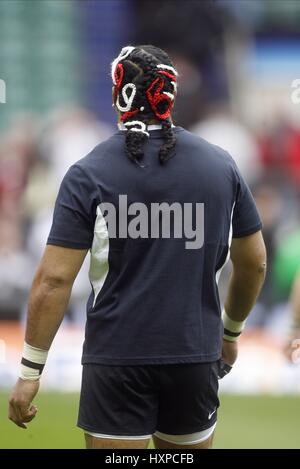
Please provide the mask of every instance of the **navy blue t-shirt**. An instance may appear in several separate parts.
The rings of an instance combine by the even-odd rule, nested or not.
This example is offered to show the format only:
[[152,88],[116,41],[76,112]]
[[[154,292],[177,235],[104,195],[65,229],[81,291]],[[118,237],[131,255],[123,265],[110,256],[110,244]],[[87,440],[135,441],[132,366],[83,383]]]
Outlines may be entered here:
[[[261,230],[261,223],[253,198],[234,161],[226,152],[180,127],[176,127],[176,154],[164,165],[159,162],[158,153],[163,141],[161,130],[153,130],[145,147],[145,155],[140,165],[129,160],[124,151],[125,131],[119,131],[70,168],[62,182],[56,202],[52,227],[47,244],[79,249],[90,249],[91,256],[90,275],[92,291],[87,304],[87,321],[82,363],[107,364],[162,364],[216,361],[221,355],[223,330],[217,282],[222,267],[228,258],[231,238],[249,235]],[[187,243],[193,236],[198,237],[198,243]],[[165,222],[170,224],[170,230],[165,231]],[[171,210],[176,207],[176,216]],[[164,205],[164,210],[156,211]]]

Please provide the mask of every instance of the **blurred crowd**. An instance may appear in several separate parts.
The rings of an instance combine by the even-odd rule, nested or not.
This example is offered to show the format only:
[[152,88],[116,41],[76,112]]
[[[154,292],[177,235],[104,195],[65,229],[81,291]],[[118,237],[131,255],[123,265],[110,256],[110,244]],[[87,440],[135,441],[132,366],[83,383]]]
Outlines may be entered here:
[[[37,123],[33,117],[27,117],[13,124],[12,129],[6,129],[0,144],[0,291],[0,318],[19,318],[23,311],[34,272],[42,255],[52,222],[53,208],[60,184],[68,168],[94,148],[97,144],[112,134],[110,126],[100,122],[88,110],[74,107],[54,111],[42,122]],[[84,318],[85,303],[90,287],[87,275],[87,266],[85,265],[77,279],[74,288],[73,303],[70,308],[75,317],[79,308],[78,314]]]
[[[249,325],[253,327],[272,328],[278,319],[280,324],[295,276],[300,267],[300,139],[300,104],[289,103],[291,81],[281,76],[282,70],[278,69],[278,77],[273,75],[267,90],[265,86],[266,76],[247,68],[251,59],[253,51],[266,35],[273,44],[286,35],[300,37],[300,9],[294,1],[280,2],[290,4],[290,9],[277,17],[273,0],[263,9],[264,2],[217,1],[213,2],[186,1],[170,0],[155,3],[147,0],[125,1],[135,31],[131,35],[131,42],[152,43],[166,49],[173,59],[180,75],[179,91],[174,119],[175,124],[182,125],[211,142],[224,148],[233,156],[254,194],[263,222],[263,228],[268,254],[268,274],[264,288]],[[101,102],[98,114],[83,98],[80,104],[61,103],[42,115],[35,113],[16,113],[10,123],[2,128],[0,142],[0,319],[21,319],[25,311],[28,293],[34,272],[43,251],[51,223],[54,201],[61,181],[68,167],[86,154],[97,144],[113,133],[116,126],[112,119],[101,114]],[[79,323],[84,322],[84,304],[90,288],[87,276],[88,265],[85,265],[76,282],[68,318]],[[113,52],[118,53],[118,48],[126,44],[127,38],[125,33]],[[107,70],[107,89],[109,90],[109,70]],[[226,277],[220,287],[222,292],[226,283]],[[283,52],[279,48],[279,64]],[[93,61],[102,60],[96,54]],[[74,8],[78,8],[78,2],[74,2]]]

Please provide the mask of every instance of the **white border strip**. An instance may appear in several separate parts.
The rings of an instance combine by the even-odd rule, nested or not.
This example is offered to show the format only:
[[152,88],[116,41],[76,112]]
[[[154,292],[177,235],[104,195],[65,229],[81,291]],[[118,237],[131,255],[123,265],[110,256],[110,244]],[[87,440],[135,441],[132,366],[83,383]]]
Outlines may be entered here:
[[230,249],[232,241],[233,229],[233,224],[232,226],[233,219],[233,215],[235,206],[235,202],[234,202],[232,207],[230,219],[230,225],[228,237],[228,251],[227,256],[224,263],[216,273],[216,282],[218,286],[219,279],[223,269],[229,260],[230,256]]
[[211,427],[202,431],[190,434],[182,435],[171,435],[162,433],[158,431],[154,433],[158,438],[168,442],[180,445],[192,445],[200,443],[210,438],[216,428],[217,422]]
[[126,440],[142,440],[149,439],[153,436],[150,434],[151,435],[133,436],[128,436],[112,435],[97,433],[96,433],[85,431],[85,433],[92,436],[92,437],[99,438],[107,439]]

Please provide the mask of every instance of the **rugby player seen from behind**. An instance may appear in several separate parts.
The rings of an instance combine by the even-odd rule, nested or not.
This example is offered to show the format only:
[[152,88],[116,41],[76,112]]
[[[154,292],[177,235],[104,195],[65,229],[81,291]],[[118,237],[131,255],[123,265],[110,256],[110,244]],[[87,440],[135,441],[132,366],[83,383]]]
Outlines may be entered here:
[[[264,281],[266,261],[265,248],[261,232],[261,222],[252,196],[235,163],[228,153],[180,127],[173,125],[171,114],[176,99],[178,74],[168,55],[160,49],[150,45],[124,48],[112,64],[113,102],[118,114],[119,131],[70,168],[61,184],[54,211],[53,223],[43,258],[34,279],[30,295],[25,340],[20,376],[9,400],[9,418],[23,429],[35,417],[37,410],[32,403],[38,391],[41,374],[52,342],[67,309],[73,283],[86,255],[90,250],[90,278],[92,289],[87,305],[87,320],[82,360],[83,370],[78,426],[84,430],[87,448],[147,448],[151,436],[157,448],[199,449],[211,447],[217,422],[218,396],[218,379],[228,372],[237,358],[238,340]],[[223,313],[220,306],[217,283],[222,268],[230,256],[233,270]],[[191,234],[200,242],[192,243]]]

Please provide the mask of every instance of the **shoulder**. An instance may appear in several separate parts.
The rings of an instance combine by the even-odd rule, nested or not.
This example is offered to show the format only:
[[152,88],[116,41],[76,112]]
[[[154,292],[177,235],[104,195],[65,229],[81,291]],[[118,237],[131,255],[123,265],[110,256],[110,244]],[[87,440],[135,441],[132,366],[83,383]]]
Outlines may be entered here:
[[217,163],[222,166],[228,167],[233,171],[236,165],[232,157],[227,151],[220,147],[209,142],[198,135],[185,129],[181,129],[182,131],[178,133],[178,143],[184,145],[190,149],[190,150],[194,150],[197,154],[201,154],[201,156],[209,161]]
[[107,161],[113,159],[111,158],[114,154],[118,155],[123,141],[119,134],[115,133],[110,137],[97,145],[86,155],[75,163],[69,168],[68,174],[76,176],[76,175],[92,179],[93,180],[96,174],[97,174],[107,165]]
[[92,151],[85,156],[77,161],[76,165],[83,169],[87,169],[94,164],[96,160],[97,163],[102,160],[109,156],[114,151],[119,149],[122,144],[123,140],[120,136],[118,132],[107,139],[103,141],[94,147]]

